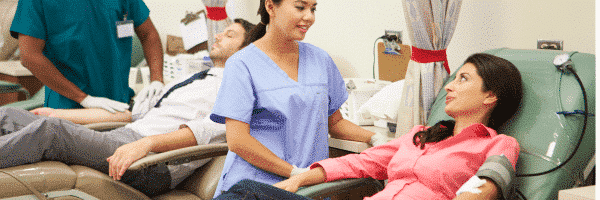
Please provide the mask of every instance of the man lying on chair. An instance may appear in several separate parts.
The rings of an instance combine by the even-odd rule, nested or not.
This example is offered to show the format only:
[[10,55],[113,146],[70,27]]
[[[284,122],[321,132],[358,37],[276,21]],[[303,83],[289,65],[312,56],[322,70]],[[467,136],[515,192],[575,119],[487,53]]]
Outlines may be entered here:
[[145,156],[150,152],[163,152],[191,146],[225,142],[225,125],[212,122],[209,117],[221,83],[225,61],[238,50],[241,49],[247,33],[254,25],[242,19],[238,19],[223,32],[216,36],[216,41],[209,54],[215,66],[202,72],[173,81],[163,89],[157,98],[149,97],[145,104],[137,103],[134,107],[133,122],[124,127],[107,132],[99,132],[88,129],[75,123],[83,124],[104,121],[131,121],[132,113],[128,111],[113,114],[101,109],[61,110],[45,108],[35,110],[31,112],[15,108],[0,108],[0,169],[48,160],[58,161],[71,165],[83,165],[105,173],[117,180],[121,181],[150,196],[163,193],[173,188],[207,161],[206,159],[173,166],[160,165],[137,171],[127,171],[128,167],[134,162]]

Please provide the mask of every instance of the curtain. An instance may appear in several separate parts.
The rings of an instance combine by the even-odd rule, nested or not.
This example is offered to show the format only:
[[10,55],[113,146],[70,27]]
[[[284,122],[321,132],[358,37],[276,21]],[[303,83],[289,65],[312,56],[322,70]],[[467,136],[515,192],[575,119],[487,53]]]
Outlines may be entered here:
[[396,134],[396,138],[408,132],[414,125],[425,125],[432,104],[442,87],[443,82],[447,79],[450,71],[446,57],[446,49],[451,39],[455,29],[459,14],[462,0],[403,0],[404,11],[409,34],[412,42],[411,60],[408,65],[402,96],[398,112]]
[[202,0],[202,1],[206,8],[207,16],[208,38],[208,50],[210,51],[215,40],[216,35],[224,31],[226,27],[232,24],[232,20],[228,17],[226,12],[225,7],[227,3],[227,0]]

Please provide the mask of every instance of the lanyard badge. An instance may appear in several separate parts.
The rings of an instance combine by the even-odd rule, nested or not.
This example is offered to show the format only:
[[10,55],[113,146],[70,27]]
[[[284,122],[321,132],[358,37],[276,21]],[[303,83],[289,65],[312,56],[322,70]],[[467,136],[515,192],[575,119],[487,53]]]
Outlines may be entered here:
[[132,37],[134,33],[134,24],[133,26],[134,21],[132,20],[127,20],[127,14],[125,14],[123,20],[124,21],[118,21],[116,22],[117,30],[117,37],[120,38]]

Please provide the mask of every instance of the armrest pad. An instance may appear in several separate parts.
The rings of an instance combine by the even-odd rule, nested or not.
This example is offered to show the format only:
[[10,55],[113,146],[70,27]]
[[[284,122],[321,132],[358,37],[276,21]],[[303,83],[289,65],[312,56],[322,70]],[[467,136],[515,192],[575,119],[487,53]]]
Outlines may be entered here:
[[138,170],[146,168],[155,165],[159,164],[174,165],[193,161],[198,160],[220,156],[227,155],[228,151],[228,147],[226,143],[221,143],[217,144],[213,144],[201,145],[183,148],[166,152],[156,154],[152,154],[145,157],[133,163],[127,170]]
[[297,191],[296,194],[310,198],[325,197],[347,192],[356,188],[362,185],[371,185],[377,189],[377,191],[381,191],[384,188],[380,181],[370,178],[356,178],[352,179],[345,179],[324,183],[302,188]]
[[83,125],[83,126],[92,130],[99,131],[106,131],[111,130],[122,127],[128,124],[129,123],[123,122],[98,122],[100,123],[95,123]]

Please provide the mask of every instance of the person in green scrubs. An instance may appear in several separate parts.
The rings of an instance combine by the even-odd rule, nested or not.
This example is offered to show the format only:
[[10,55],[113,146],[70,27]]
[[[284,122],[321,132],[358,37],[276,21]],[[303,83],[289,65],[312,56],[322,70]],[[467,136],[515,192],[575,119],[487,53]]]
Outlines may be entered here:
[[152,83],[137,94],[141,98],[150,97],[158,93],[163,86],[162,70],[163,64],[163,54],[161,41],[157,31],[149,17],[149,10],[143,0],[28,0],[19,1],[14,19],[10,28],[11,36],[19,40],[19,46],[22,58],[22,64],[35,76],[46,85],[45,101],[44,106],[54,108],[102,108],[112,112],[126,110],[134,92],[128,85],[128,78],[131,65],[132,37],[136,33],[142,44],[144,53],[150,69]]

